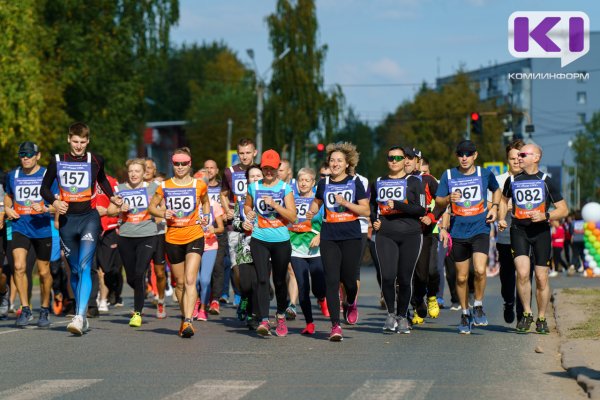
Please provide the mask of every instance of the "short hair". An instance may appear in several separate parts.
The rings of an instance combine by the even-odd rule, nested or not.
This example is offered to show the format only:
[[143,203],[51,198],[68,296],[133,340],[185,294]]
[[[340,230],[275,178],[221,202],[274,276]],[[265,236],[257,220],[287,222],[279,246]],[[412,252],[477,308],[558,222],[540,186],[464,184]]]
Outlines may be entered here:
[[90,129],[89,128],[85,123],[81,122],[76,122],[72,124],[71,124],[68,129],[68,133],[69,137],[76,136],[78,136],[84,138],[89,138],[90,133]]
[[166,173],[159,171],[155,174],[155,178],[157,178],[166,179],[167,177]]
[[348,165],[346,173],[350,175],[354,175],[356,167],[359,161],[359,154],[356,150],[356,146],[349,142],[339,142],[328,144],[326,148],[327,156],[328,163],[333,152],[339,152],[343,153],[346,161]]
[[286,159],[281,159],[280,162],[280,164],[287,163],[289,168],[291,165],[290,160]]
[[147,171],[146,170],[146,164],[145,162],[146,160],[142,158],[135,158],[127,160],[125,165],[127,169],[128,170],[131,165],[138,165],[142,166],[143,172]]
[[253,169],[257,169],[261,171],[262,174],[262,170],[260,166],[261,165],[255,164],[251,164],[248,168],[245,173],[246,178],[247,182],[249,179],[249,175],[251,170]]
[[509,152],[514,149],[519,150],[525,145],[524,141],[521,139],[516,139],[509,143],[506,147],[506,156],[508,157]]
[[187,147],[182,147],[175,149],[175,150],[173,154],[183,154],[188,155],[191,159],[191,150]]
[[313,169],[308,167],[304,167],[299,170],[297,174],[298,179],[299,179],[301,175],[310,175],[314,180],[316,177],[316,173]]
[[327,169],[329,169],[330,168],[328,162],[324,161],[320,164],[319,171],[324,168]]
[[427,158],[426,157],[422,157],[421,160],[421,165],[429,165],[429,162]]
[[238,141],[237,148],[246,146],[251,145],[256,149],[256,145],[254,141],[250,138],[242,138]]

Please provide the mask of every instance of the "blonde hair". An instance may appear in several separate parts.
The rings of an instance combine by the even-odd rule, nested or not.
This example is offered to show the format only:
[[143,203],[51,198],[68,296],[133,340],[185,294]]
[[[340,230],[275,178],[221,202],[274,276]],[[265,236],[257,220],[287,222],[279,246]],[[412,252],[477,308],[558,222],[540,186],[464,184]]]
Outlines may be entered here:
[[356,146],[349,142],[338,142],[328,144],[326,148],[327,157],[326,158],[328,164],[331,156],[333,152],[339,152],[343,153],[348,166],[345,172],[350,175],[354,175],[356,167],[359,161],[359,154],[356,150]]
[[297,174],[297,179],[300,179],[300,176],[303,175],[307,175],[311,176],[313,180],[316,178],[316,174],[314,170],[312,168],[304,167],[299,170]]
[[140,158],[134,158],[132,159],[127,160],[125,165],[127,169],[128,170],[131,165],[140,165],[142,168],[144,173],[146,170],[146,164],[144,159]]
[[191,150],[187,147],[182,147],[178,148],[174,151],[173,155],[178,154],[184,154],[188,155],[191,159]]

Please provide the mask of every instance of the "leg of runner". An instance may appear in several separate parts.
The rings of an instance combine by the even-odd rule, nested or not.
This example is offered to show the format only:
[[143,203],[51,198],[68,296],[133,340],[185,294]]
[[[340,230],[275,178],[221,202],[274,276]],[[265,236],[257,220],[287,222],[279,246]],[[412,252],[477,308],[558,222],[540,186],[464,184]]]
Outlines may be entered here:
[[286,309],[286,319],[291,320],[295,320],[297,312],[296,309],[296,304],[299,300],[299,286],[296,278],[292,264],[290,263],[287,269],[287,285],[289,296],[289,303]]
[[314,334],[314,323],[311,306],[310,295],[310,271],[309,262],[310,258],[292,257],[291,262],[296,278],[299,295],[299,304],[305,319],[306,326],[302,333],[305,334]]
[[508,244],[495,243],[498,250],[500,267],[501,294],[504,301],[504,319],[506,323],[513,323],[515,316],[515,311],[514,311],[516,296],[515,297],[516,289],[516,283],[515,266],[511,251],[511,246]]
[[210,296],[211,294],[210,289],[211,279],[217,255],[218,249],[212,250],[205,250],[202,256],[201,267],[199,272],[200,294],[200,308],[198,311],[197,319],[201,321],[207,321],[207,306],[210,302]]
[[14,279],[17,293],[18,293],[22,309],[21,313],[18,318],[16,324],[19,327],[27,326],[33,318],[29,302],[27,289],[28,285],[28,278],[26,272],[26,268],[27,250],[24,248],[14,248],[12,251],[14,263]]
[[326,293],[326,286],[325,279],[324,270],[321,257],[314,257],[309,259],[309,264],[311,285],[313,294],[318,300],[319,305],[322,313],[325,317],[329,317],[329,313],[327,308]]

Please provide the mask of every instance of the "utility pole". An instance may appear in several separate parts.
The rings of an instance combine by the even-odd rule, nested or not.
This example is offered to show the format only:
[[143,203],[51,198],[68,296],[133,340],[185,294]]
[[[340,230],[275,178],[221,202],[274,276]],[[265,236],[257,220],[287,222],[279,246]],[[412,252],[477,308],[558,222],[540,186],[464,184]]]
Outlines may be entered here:
[[226,158],[227,158],[231,149],[232,132],[233,122],[231,118],[228,118],[227,123],[227,132],[226,151]]

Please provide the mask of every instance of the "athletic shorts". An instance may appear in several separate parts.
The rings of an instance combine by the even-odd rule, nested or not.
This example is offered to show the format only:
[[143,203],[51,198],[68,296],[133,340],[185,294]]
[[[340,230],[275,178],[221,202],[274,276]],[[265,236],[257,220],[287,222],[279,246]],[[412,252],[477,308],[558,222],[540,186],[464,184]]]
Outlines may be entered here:
[[101,235],[100,236],[98,245],[96,249],[96,258],[97,266],[101,267],[103,272],[108,273],[116,271],[119,271],[122,264],[117,244],[118,234],[117,236],[116,230],[110,230]]
[[529,256],[533,252],[534,261],[536,266],[550,266],[552,254],[551,239],[551,232],[549,226],[544,224],[540,226],[520,227],[512,224],[510,231],[511,247],[513,257],[524,256]]
[[482,253],[488,256],[490,243],[490,235],[483,233],[485,234],[480,234],[468,239],[452,239],[452,256],[455,262],[461,262],[470,259],[474,253]]
[[174,244],[165,242],[166,255],[168,259],[170,264],[178,264],[184,262],[187,254],[190,253],[196,253],[202,255],[204,250],[204,237],[199,238],[191,242],[186,244]]
[[156,248],[152,259],[155,265],[164,265],[165,263],[165,234],[163,233],[157,235]]
[[42,238],[30,238],[18,232],[12,231],[12,239],[10,243],[11,249],[15,249],[20,248],[28,250],[33,246],[36,254],[36,258],[41,261],[50,261],[52,250],[52,237]]

